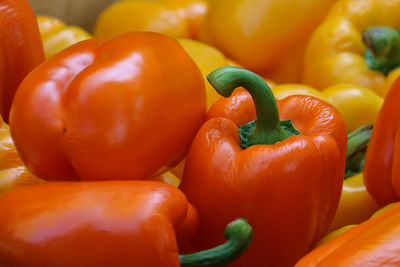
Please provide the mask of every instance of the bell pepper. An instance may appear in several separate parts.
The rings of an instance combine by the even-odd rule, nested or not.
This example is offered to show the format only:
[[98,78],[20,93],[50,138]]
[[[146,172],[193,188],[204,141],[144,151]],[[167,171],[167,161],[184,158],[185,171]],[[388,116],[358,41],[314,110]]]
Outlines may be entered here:
[[208,11],[204,19],[202,30],[202,40],[216,47],[229,57],[245,67],[255,71],[279,83],[288,82],[299,82],[301,78],[301,67],[303,54],[308,40],[312,32],[320,24],[331,5],[337,0],[308,0],[306,4],[302,1],[292,0],[288,1],[274,0],[210,0]]
[[40,33],[43,44],[46,59],[47,58],[72,45],[80,41],[85,40],[92,38],[90,34],[84,30],[78,27],[74,26],[69,26],[65,25],[62,21],[56,18],[47,16],[37,16],[37,20]]
[[366,189],[363,179],[363,175],[364,159],[370,137],[372,130],[372,126],[368,125],[360,128],[348,135],[348,143],[346,155],[346,164],[345,179],[343,183],[343,187],[338,207],[333,220],[329,228],[329,232],[339,229],[348,225],[361,223],[370,217],[379,207],[373,199]]
[[108,181],[104,182],[55,182],[18,188],[0,196],[0,264],[8,266],[208,266],[225,266],[240,255],[250,244],[252,236],[252,229],[244,219],[240,219],[227,226],[225,234],[228,241],[219,247],[190,255],[178,255],[178,245],[190,239],[197,229],[198,219],[196,211],[188,202],[183,193],[174,187],[159,182],[141,181]]
[[[208,82],[205,77],[212,71],[219,68],[226,66],[235,66],[240,67],[239,64],[230,59],[225,57],[220,51],[213,47],[204,43],[197,41],[189,39],[183,38],[177,38],[178,41],[195,62],[200,69],[206,84],[207,104],[207,110],[221,97]],[[184,160],[176,166],[170,170],[173,174],[179,181],[174,180],[173,183],[175,185],[179,183],[183,176]],[[269,86],[273,86],[275,84],[269,80],[267,82]],[[165,177],[171,177],[169,173]]]
[[13,104],[10,125],[12,137],[24,163],[33,174],[45,180],[72,180],[143,179],[160,174],[179,162],[186,154],[193,138],[206,117],[206,99],[204,81],[197,66],[176,40],[157,33],[143,32],[132,32],[110,40],[94,39],[83,41],[66,49],[47,60],[33,71],[20,86]]
[[[212,106],[209,113],[214,112],[213,118],[204,123],[194,139],[187,157],[183,178],[180,187],[198,211],[200,220],[199,231],[193,242],[198,249],[209,247],[222,241],[216,234],[233,218],[242,217],[247,218],[256,233],[252,245],[233,266],[291,266],[306,253],[313,243],[325,234],[337,208],[343,181],[345,161],[347,134],[344,121],[336,109],[324,102],[310,96],[292,96],[276,103],[272,93],[265,81],[259,76],[249,71],[233,67],[225,67],[212,72],[207,78],[221,95],[228,97],[236,87],[242,86],[249,91],[255,101],[255,113],[248,111],[253,109],[251,97],[244,101],[235,93],[228,99],[221,99]],[[258,121],[242,125],[254,119]]]
[[[8,125],[0,121],[1,125],[0,130],[0,194],[15,188],[22,186],[40,183],[44,182],[44,181],[36,177],[27,170],[20,158],[10,134],[9,127]],[[166,172],[158,176],[149,178],[154,181],[160,181],[172,185],[176,187],[180,184],[180,180],[177,176],[170,172]]]
[[5,122],[8,123],[10,110],[14,95],[18,87],[21,82],[29,72],[44,60],[43,49],[38,28],[34,14],[27,0],[5,0],[0,2],[0,39],[1,49],[0,74],[0,114]]
[[359,85],[351,84],[337,84],[320,91],[309,86],[301,84],[284,84],[273,87],[272,89],[276,98],[281,99],[291,95],[300,94],[313,96],[328,102],[338,109],[345,120],[348,132],[352,132],[365,125],[373,124],[374,123],[383,104],[383,98],[368,88]]
[[[335,238],[339,236],[349,230],[357,226],[359,224],[351,224],[342,227],[339,229],[335,230],[331,232],[325,236],[314,245],[314,248],[318,247],[325,243],[326,243]],[[385,212],[398,203],[395,203],[397,202],[386,205],[385,207],[381,208],[373,213],[372,216],[369,217],[369,219],[376,217]],[[366,221],[366,219],[362,221],[362,222]]]
[[0,194],[10,190],[21,186],[39,183],[43,182],[43,181],[31,174],[26,168],[20,158],[11,137],[8,125],[4,123],[0,120],[1,127],[0,128]]
[[398,245],[399,241],[400,221],[400,204],[398,203],[386,210],[379,211],[379,215],[372,218],[357,226],[350,226],[339,231],[334,238],[328,241],[317,248],[312,251],[298,262],[294,267],[311,266],[400,266],[400,250]]
[[189,39],[179,38],[178,41],[189,55],[190,55],[200,69],[202,73],[206,85],[207,101],[207,109],[221,97],[214,89],[206,80],[206,76],[212,71],[219,68],[226,66],[230,64],[228,60],[220,51],[213,47],[203,43]]
[[[208,109],[221,97],[215,90],[208,82],[206,78],[209,73],[216,69],[227,66],[235,66],[240,67],[237,63],[226,57],[217,49],[211,46],[201,42],[189,39],[181,38],[177,38],[178,42],[182,45],[185,50],[192,58],[201,70],[203,76],[206,83],[207,99],[207,107]],[[268,84],[271,86],[274,82],[268,81]]]
[[387,27],[400,28],[400,23],[397,18],[400,13],[400,0],[383,1],[379,0],[341,0],[334,5],[324,21],[314,32],[308,44],[304,57],[303,82],[319,90],[338,83],[349,83],[358,84],[372,89],[383,97],[385,92],[384,85],[387,73],[400,64],[400,49],[400,37],[396,31],[388,29]]
[[400,93],[400,79],[398,78],[394,83],[386,96],[381,110],[376,121],[371,137],[365,160],[364,173],[364,180],[367,189],[374,199],[380,206],[400,200],[400,168],[399,164],[400,142],[399,136],[400,132],[400,107],[399,103]]
[[123,1],[118,1],[112,4],[103,11],[98,18],[95,25],[94,34],[97,37],[107,38],[114,37],[127,32],[136,31],[152,31],[162,33],[174,37],[180,37],[198,39],[199,32],[201,23],[206,12],[208,3],[204,0],[157,0],[153,1],[139,0],[125,0]]

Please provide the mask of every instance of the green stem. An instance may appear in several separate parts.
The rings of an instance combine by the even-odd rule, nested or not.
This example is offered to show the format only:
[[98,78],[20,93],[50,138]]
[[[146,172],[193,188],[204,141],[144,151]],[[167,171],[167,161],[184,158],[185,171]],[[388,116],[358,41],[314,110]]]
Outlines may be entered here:
[[224,235],[227,240],[224,244],[218,246],[211,249],[191,254],[183,255],[179,255],[181,267],[220,267],[229,265],[237,259],[249,246],[252,240],[253,234],[253,229],[248,223],[246,219],[240,218],[228,224],[224,232]]
[[257,122],[256,127],[249,134],[248,141],[251,145],[258,144],[274,144],[283,140],[291,135],[280,126],[279,114],[275,98],[271,90],[263,78],[252,72],[247,70],[235,67],[224,67],[214,71],[207,76],[207,78],[210,83],[216,90],[219,94],[225,97],[229,97],[235,88],[242,86],[251,94],[256,108]]
[[348,142],[346,154],[346,163],[345,178],[347,178],[361,172],[363,168],[365,155],[372,131],[372,125],[367,125],[360,128],[348,134]]
[[387,27],[371,27],[364,31],[363,36],[363,41],[367,48],[365,55],[365,59],[368,65],[371,69],[379,71],[385,74],[387,74],[392,70],[400,65],[400,32],[391,28]]

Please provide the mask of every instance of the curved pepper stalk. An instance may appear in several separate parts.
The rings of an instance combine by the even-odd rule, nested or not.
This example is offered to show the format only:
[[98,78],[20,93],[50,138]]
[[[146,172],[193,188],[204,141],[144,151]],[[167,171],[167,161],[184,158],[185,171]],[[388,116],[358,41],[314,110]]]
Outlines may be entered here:
[[230,264],[236,260],[250,245],[252,240],[253,234],[253,229],[248,223],[246,219],[240,218],[228,224],[224,232],[224,236],[228,239],[225,243],[214,248],[207,250],[191,254],[183,255],[179,256],[182,267],[209,267],[226,266]]
[[258,144],[275,144],[286,139],[290,136],[300,134],[289,121],[279,121],[279,113],[276,101],[271,89],[262,77],[248,70],[235,67],[224,67],[214,71],[207,76],[207,79],[221,96],[228,97],[232,94],[235,88],[242,86],[251,94],[256,108],[257,120],[241,126],[239,129],[241,140],[240,145],[245,148]]

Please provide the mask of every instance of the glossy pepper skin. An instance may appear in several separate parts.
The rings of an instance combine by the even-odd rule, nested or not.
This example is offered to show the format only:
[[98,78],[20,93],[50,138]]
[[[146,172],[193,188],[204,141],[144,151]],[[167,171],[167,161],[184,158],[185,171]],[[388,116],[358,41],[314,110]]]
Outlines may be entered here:
[[392,86],[385,98],[384,103],[376,121],[371,137],[366,156],[364,170],[364,181],[368,191],[380,206],[399,200],[400,192],[400,168],[398,158],[400,155],[400,120],[399,116],[400,112],[400,107],[398,100],[400,97],[400,79],[397,79]]
[[338,109],[345,121],[347,129],[349,133],[354,131],[360,127],[374,123],[383,104],[383,98],[369,88],[354,84],[336,84],[324,89],[325,90],[320,91],[304,84],[281,84],[272,88],[273,91],[276,98],[281,99],[290,95],[294,95],[298,94],[303,95],[310,95],[323,100],[331,104]]
[[177,240],[188,238],[197,230],[197,214],[187,201],[184,195],[177,189],[162,183],[145,181],[108,181],[106,182],[68,182],[50,183],[20,188],[1,195],[0,200],[1,205],[0,212],[2,219],[0,223],[0,262],[7,266],[179,266]]
[[266,77],[280,83],[287,82],[299,82],[301,78],[301,63],[304,50],[310,35],[323,19],[330,7],[337,0],[317,0],[301,1],[291,0],[287,1],[275,0],[210,0],[208,11],[204,19],[202,39],[218,48],[226,55],[245,67],[262,74]]
[[[231,97],[218,100],[209,111],[209,120],[201,128],[194,139],[187,158],[183,178],[180,187],[198,211],[200,222],[199,232],[193,243],[199,248],[208,247],[221,241],[215,234],[229,221],[236,216],[245,216],[256,232],[252,245],[233,266],[291,266],[308,251],[314,241],[318,240],[327,230],[334,216],[339,199],[343,181],[346,146],[346,131],[344,122],[337,110],[330,105],[313,97],[305,96],[292,96],[277,102],[280,119],[290,119],[301,134],[289,137],[276,144],[264,145],[254,145],[244,150],[239,144],[238,126],[256,119],[256,113],[252,99],[246,94],[240,94],[243,90],[235,90]],[[251,86],[241,80],[233,85],[247,87]],[[261,91],[266,92],[265,81]]]
[[396,0],[383,1],[377,0],[343,0],[338,2],[332,8],[324,21],[316,30],[313,34],[308,44],[304,58],[303,77],[302,81],[307,84],[320,90],[334,84],[343,83],[352,83],[361,85],[372,89],[382,96],[385,94],[384,85],[386,77],[382,72],[371,69],[367,64],[365,57],[367,47],[363,42],[363,34],[368,28],[376,26],[387,26],[396,29],[400,28],[400,23],[398,19],[400,12],[400,1]]
[[142,179],[160,174],[178,162],[186,153],[194,136],[204,120],[206,109],[206,99],[204,81],[198,68],[176,40],[157,33],[138,32],[126,34],[111,40],[95,39],[83,41],[50,58],[31,73],[21,85],[16,95],[12,110],[10,126],[12,136],[23,161],[31,172],[40,178],[48,180],[75,180]]
[[237,219],[228,224],[224,232],[227,242],[209,250],[186,255],[178,255],[178,247],[192,238],[197,229],[198,223],[197,212],[187,200],[183,193],[174,187],[163,183],[146,181],[107,181],[105,182],[54,182],[17,189],[0,196],[0,213],[3,219],[0,223],[0,261],[2,265],[11,266],[118,266],[217,267],[227,266],[239,257],[251,243],[253,230],[244,218]]
[[152,1],[140,0],[127,0],[115,2],[108,7],[98,16],[93,34],[97,37],[106,38],[111,38],[130,31],[152,31],[162,33],[174,37],[181,37],[185,38],[198,39],[201,23],[206,12],[208,3],[204,0],[156,0]]
[[349,230],[337,237],[317,248],[300,260],[295,266],[300,267],[305,266],[309,267],[314,266],[397,266],[400,264],[399,234],[400,228],[400,204],[396,204],[380,215],[370,219],[359,225]]
[[44,56],[42,44],[38,28],[34,14],[27,0],[5,0],[0,2],[0,42],[1,46],[0,63],[0,113],[4,121],[8,124],[9,118],[9,114],[14,95],[21,82],[29,72],[44,60]]
[[40,33],[43,44],[46,59],[47,58],[76,43],[80,41],[85,40],[92,38],[90,34],[84,30],[78,27],[74,26],[68,26],[60,20],[54,17],[44,16],[37,16],[37,20]]

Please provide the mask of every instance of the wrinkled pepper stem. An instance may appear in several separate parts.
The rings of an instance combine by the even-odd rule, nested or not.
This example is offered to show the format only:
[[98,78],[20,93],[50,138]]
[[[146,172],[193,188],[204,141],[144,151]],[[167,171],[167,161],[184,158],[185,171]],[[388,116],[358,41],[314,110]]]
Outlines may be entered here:
[[387,74],[392,70],[400,65],[400,32],[391,28],[387,27],[371,27],[364,31],[363,36],[363,41],[367,48],[365,55],[365,59],[368,65],[371,69],[379,71],[385,74]]
[[248,140],[249,146],[257,144],[274,144],[287,138],[291,135],[281,127],[279,117],[278,107],[274,96],[271,90],[263,78],[252,72],[247,70],[235,67],[224,67],[214,71],[207,76],[207,79],[220,95],[227,97],[231,95],[235,88],[242,86],[251,94],[256,108],[257,122],[255,128],[249,133]]
[[249,246],[252,240],[253,234],[253,229],[248,223],[246,219],[240,218],[228,224],[224,232],[224,235],[228,240],[223,244],[211,249],[191,254],[183,255],[179,255],[181,267],[220,267],[229,265],[237,259]]
[[346,161],[345,178],[352,176],[360,172],[362,172],[364,164],[365,155],[372,131],[373,125],[366,125],[368,126],[363,126],[352,132],[348,134],[348,144],[346,152]]

